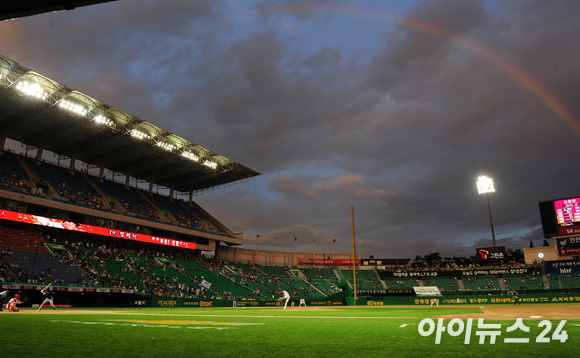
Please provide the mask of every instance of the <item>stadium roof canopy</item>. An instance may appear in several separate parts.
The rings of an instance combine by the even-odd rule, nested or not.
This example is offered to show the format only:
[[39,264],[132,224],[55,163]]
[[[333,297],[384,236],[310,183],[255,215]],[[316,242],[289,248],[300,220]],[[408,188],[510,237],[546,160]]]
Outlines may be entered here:
[[62,10],[72,10],[79,7],[114,1],[117,0],[27,0],[23,1],[4,1],[0,9],[0,21],[39,14]]
[[182,192],[199,192],[259,175],[261,174],[212,151],[92,97],[73,89],[0,55],[0,137],[7,137],[31,146],[48,150],[58,154],[163,186]]

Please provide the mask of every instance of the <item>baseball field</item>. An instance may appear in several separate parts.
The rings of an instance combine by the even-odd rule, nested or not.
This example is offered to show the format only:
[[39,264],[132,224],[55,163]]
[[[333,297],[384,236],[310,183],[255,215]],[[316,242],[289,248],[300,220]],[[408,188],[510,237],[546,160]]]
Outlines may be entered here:
[[63,309],[56,312],[46,307],[40,312],[27,307],[18,312],[0,312],[1,356],[6,357],[247,357],[376,357],[386,355],[390,357],[573,357],[578,355],[580,328],[580,304],[539,304],[535,305],[455,306],[425,307],[395,306],[373,307],[289,307],[285,310],[279,308],[149,308],[103,309]]

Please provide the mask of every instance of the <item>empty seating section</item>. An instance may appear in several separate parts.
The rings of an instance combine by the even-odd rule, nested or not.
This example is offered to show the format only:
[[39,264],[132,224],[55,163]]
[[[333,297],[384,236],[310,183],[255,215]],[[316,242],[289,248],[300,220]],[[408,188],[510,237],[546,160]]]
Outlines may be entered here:
[[[227,261],[217,260],[212,260],[204,258],[197,258],[196,263],[197,269],[194,270],[199,281],[205,280],[213,285],[218,285],[220,284],[231,289],[238,290],[240,288],[244,289],[243,293],[247,294],[252,291],[251,288],[232,281],[231,270],[226,268]],[[235,291],[231,291],[233,295]]]
[[332,284],[329,280],[321,279],[313,279],[309,282],[313,285],[319,290],[323,292],[325,295],[329,295],[338,290],[337,287]]
[[441,292],[454,292],[459,291],[459,287],[458,283],[456,279],[451,277],[430,277],[422,279],[424,286],[437,286]]
[[306,278],[319,280],[320,279],[328,279],[333,281],[337,281],[338,279],[333,269],[327,268],[300,268],[299,271],[307,277]]
[[15,155],[9,152],[5,152],[0,155],[0,188],[6,190],[17,192],[19,193],[28,194],[28,185],[23,181],[31,179],[28,174],[21,165],[15,156]]
[[409,290],[413,288],[413,287],[417,287],[420,286],[417,279],[415,278],[397,278],[393,277],[393,278],[387,280],[385,279],[384,281],[387,287],[387,289],[394,290]]
[[534,290],[543,289],[543,276],[515,275],[504,275],[503,279],[507,289],[510,290]]
[[501,290],[501,285],[496,277],[492,276],[475,276],[471,277],[463,277],[463,283],[465,290],[470,291],[496,291]]
[[[380,289],[384,289],[379,278],[374,270],[362,270],[360,269],[356,271],[357,289],[363,290]],[[354,283],[353,270],[342,269],[343,274],[349,281],[352,285]]]
[[187,209],[191,211],[195,217],[199,218],[200,219],[205,223],[208,228],[209,231],[212,231],[220,233],[225,234],[225,230],[217,223],[214,223],[211,218],[210,218],[204,214],[204,213],[198,205],[194,202],[192,206],[187,205]]
[[18,178],[26,180],[29,180],[30,178],[28,174],[22,166],[14,154],[9,152],[5,152],[2,154],[0,154],[0,178],[3,182],[6,179],[11,178],[15,179]]
[[561,288],[562,289],[580,288],[580,279],[579,277],[571,276],[560,276]]
[[294,276],[290,274],[287,268],[278,267],[274,266],[260,266],[259,269],[269,276],[280,278],[280,279],[285,278],[294,278]]
[[44,162],[36,163],[33,159],[22,157],[29,169],[36,175],[39,180],[48,182],[61,198],[69,203],[90,208],[100,209],[102,205],[100,196],[94,188],[86,179],[82,173],[78,172],[71,173],[68,169],[57,166]]
[[548,279],[550,284],[550,289],[573,289],[580,288],[580,277],[576,276],[568,275],[558,275],[554,276],[550,276]]
[[[174,225],[176,224],[160,213],[167,211],[183,227],[206,232],[210,231],[224,237],[233,234],[208,215],[195,203],[191,206],[179,200],[171,201],[168,197],[157,194],[151,194],[133,187],[128,188],[124,185],[113,181],[88,177],[78,171],[71,173],[69,169],[45,162],[37,163],[35,159],[21,156],[7,151],[0,155],[0,189],[6,190],[28,195],[36,195],[45,197],[46,192],[38,194],[35,187],[31,189],[27,181],[31,179],[24,167],[28,168],[41,182],[46,183],[54,189],[55,194],[50,194],[52,200],[68,204],[81,206],[97,210],[110,209],[106,202],[109,197],[115,199],[123,209],[118,211],[113,204],[111,211],[140,219]],[[37,188],[42,191],[42,184]],[[23,160],[24,168],[19,160]]]
[[169,197],[157,194],[142,193],[145,195],[160,209],[165,210],[173,216],[173,218],[179,222],[181,226],[190,228],[198,230],[205,230],[200,220],[196,217],[184,207],[181,203],[176,200],[172,201]]
[[99,180],[93,180],[94,184],[100,189],[103,194],[107,196],[116,199],[123,208],[129,212],[134,213],[139,213],[139,206],[142,199],[141,195],[136,191],[126,187],[125,185],[114,182],[115,181],[103,180],[102,182]]
[[82,272],[79,267],[75,266],[73,261],[61,257],[57,257],[47,253],[13,250],[11,255],[3,262],[8,265],[13,272],[18,276],[21,282],[28,283],[46,284],[51,283],[65,285],[70,285],[81,284],[84,279]]
[[45,252],[47,251],[43,244],[45,241],[40,232],[21,230],[4,227],[0,227],[0,247],[7,248]]

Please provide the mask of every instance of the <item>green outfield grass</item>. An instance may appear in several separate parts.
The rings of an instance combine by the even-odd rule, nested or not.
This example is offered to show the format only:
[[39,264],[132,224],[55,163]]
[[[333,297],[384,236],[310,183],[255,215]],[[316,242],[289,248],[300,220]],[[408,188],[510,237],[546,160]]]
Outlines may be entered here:
[[[390,358],[399,357],[565,357],[578,357],[580,320],[568,320],[564,328],[568,336],[566,343],[554,339],[547,343],[535,343],[536,337],[545,329],[538,326],[540,320],[523,319],[530,332],[516,331],[509,333],[505,330],[514,323],[516,319],[484,322],[501,324],[501,334],[492,346],[487,337],[485,344],[479,344],[477,321],[473,324],[470,344],[464,344],[464,334],[453,338],[447,331],[442,333],[441,344],[435,345],[435,333],[425,338],[418,333],[418,326],[422,319],[444,315],[448,315],[444,322],[446,329],[450,320],[456,315],[481,312],[478,308],[456,307],[422,308],[368,307],[333,307],[320,309],[240,308],[159,308],[79,310],[73,315],[74,309],[42,313],[0,313],[0,354],[4,357],[164,357],[302,357],[377,357],[386,355]],[[505,337],[518,338],[530,338],[530,343],[504,344]],[[552,320],[552,328],[546,337],[550,338],[561,320]],[[563,312],[567,306],[561,305]]]

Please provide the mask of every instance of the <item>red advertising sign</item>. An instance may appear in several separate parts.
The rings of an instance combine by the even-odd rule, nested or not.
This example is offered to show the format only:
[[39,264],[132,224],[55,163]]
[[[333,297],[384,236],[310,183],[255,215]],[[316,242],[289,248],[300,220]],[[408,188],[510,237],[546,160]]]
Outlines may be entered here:
[[[309,265],[329,265],[348,266],[352,266],[353,264],[353,260],[351,259],[316,259],[302,258],[298,258],[298,264]],[[356,265],[360,265],[360,259],[355,259]]]
[[565,226],[561,226],[559,227],[558,228],[559,234],[563,236],[565,235],[569,235],[580,234],[580,227]]
[[111,229],[102,227],[78,223],[28,214],[4,210],[0,211],[0,219],[54,228],[80,232],[98,235],[143,242],[188,249],[196,249],[196,243],[170,239],[120,230]]
[[507,260],[507,256],[505,246],[498,246],[498,247],[476,248],[477,254],[476,256],[479,263],[495,263],[500,262],[504,260]]

